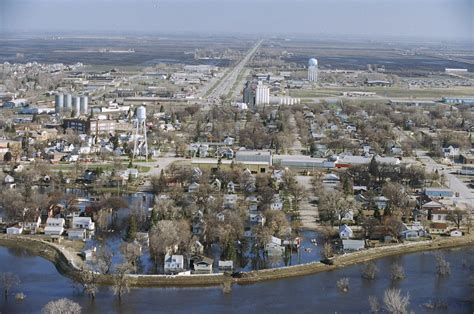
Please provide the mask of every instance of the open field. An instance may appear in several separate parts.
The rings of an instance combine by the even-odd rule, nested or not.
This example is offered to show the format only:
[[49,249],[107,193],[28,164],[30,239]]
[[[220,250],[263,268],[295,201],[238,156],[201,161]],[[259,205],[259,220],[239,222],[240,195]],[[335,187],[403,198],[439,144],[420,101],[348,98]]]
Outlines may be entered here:
[[474,95],[474,87],[463,87],[441,88],[419,89],[408,89],[395,86],[393,87],[337,87],[331,88],[327,87],[317,88],[312,90],[294,89],[291,90],[291,96],[304,98],[307,97],[322,97],[341,96],[342,93],[348,91],[356,91],[373,92],[377,93],[377,96],[388,97],[424,98],[433,99],[440,99],[447,96],[470,96]]

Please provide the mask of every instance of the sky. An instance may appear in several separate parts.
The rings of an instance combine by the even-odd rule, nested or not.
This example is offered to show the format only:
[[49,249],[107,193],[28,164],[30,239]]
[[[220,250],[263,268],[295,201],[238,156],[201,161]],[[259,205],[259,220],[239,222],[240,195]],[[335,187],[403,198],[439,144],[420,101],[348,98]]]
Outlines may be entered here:
[[219,33],[274,34],[329,35],[352,35],[378,38],[387,36],[455,39],[473,40],[474,16],[474,0],[0,0],[0,32],[20,31],[37,32],[112,32],[181,33],[194,32],[206,34]]

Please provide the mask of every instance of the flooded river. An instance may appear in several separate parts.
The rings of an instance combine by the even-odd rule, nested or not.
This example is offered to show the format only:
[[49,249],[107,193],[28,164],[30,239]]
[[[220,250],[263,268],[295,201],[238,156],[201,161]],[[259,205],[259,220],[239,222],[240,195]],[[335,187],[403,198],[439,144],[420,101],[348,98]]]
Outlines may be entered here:
[[[119,302],[108,287],[102,287],[94,302],[76,291],[71,281],[58,273],[53,264],[39,257],[31,256],[27,251],[0,247],[0,267],[2,272],[9,271],[18,274],[22,282],[14,291],[26,293],[26,300],[16,301],[13,295],[6,300],[0,297],[0,313],[37,313],[50,300],[67,297],[81,304],[85,313],[234,313],[250,312],[269,313],[365,313],[369,313],[368,297],[373,294],[381,299],[385,289],[394,286],[410,294],[410,309],[416,313],[441,313],[426,309],[423,304],[433,301],[439,301],[449,306],[441,312],[454,313],[472,313],[474,309],[471,302],[472,292],[469,278],[474,271],[473,247],[440,251],[451,264],[451,276],[439,278],[435,272],[435,252],[423,252],[379,259],[375,262],[380,270],[378,277],[373,281],[368,281],[361,278],[360,273],[361,266],[357,265],[333,271],[308,276],[243,286],[234,285],[231,294],[223,294],[220,288],[135,288]],[[389,278],[390,266],[394,263],[399,263],[405,268],[406,278],[397,283],[391,283]],[[349,291],[343,295],[336,289],[336,281],[343,277],[349,278]]]

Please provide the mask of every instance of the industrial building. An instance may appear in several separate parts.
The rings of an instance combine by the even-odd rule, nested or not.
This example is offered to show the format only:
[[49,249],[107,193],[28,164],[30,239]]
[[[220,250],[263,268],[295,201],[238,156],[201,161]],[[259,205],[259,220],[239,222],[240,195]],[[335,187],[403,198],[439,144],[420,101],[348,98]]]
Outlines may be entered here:
[[63,129],[71,129],[78,133],[83,134],[97,134],[112,133],[120,131],[121,132],[130,132],[133,128],[132,124],[126,121],[104,119],[92,118],[84,119],[86,118],[67,118],[63,120]]

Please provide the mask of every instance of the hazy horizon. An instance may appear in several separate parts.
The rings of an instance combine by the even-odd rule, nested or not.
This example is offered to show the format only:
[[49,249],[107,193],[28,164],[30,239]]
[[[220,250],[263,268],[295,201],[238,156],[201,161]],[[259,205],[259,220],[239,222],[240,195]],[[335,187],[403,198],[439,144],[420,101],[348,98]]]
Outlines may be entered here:
[[1,0],[0,5],[0,24],[1,32],[52,32],[65,33],[69,32],[100,33],[175,33],[254,34],[277,35],[288,34],[338,36],[342,35],[379,38],[385,37],[440,39],[466,39],[472,42],[473,36],[474,5],[471,0],[345,0],[339,1],[317,0],[135,0],[11,0]]

